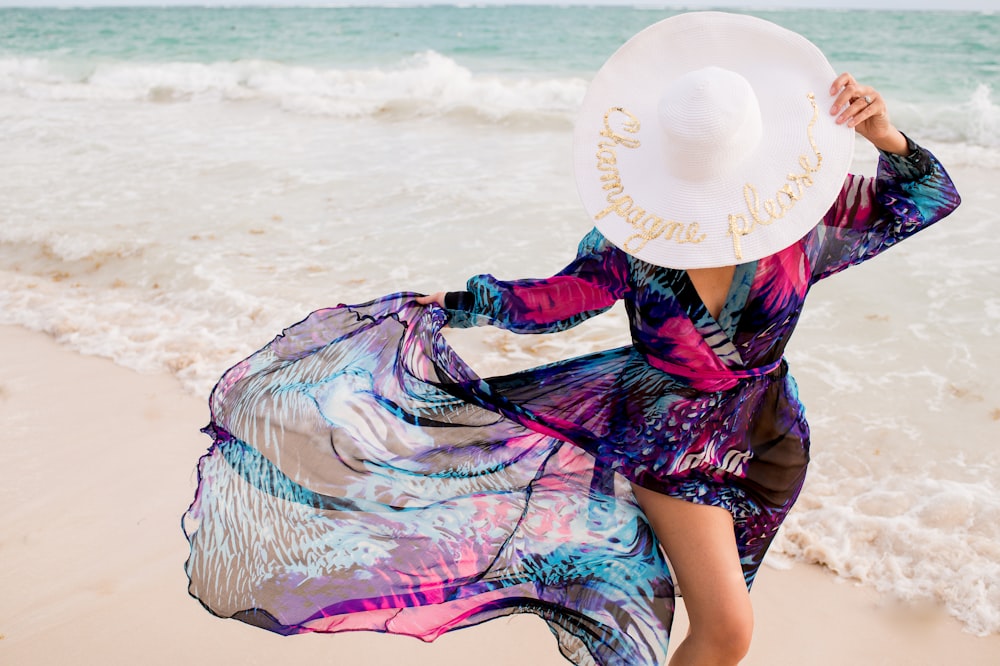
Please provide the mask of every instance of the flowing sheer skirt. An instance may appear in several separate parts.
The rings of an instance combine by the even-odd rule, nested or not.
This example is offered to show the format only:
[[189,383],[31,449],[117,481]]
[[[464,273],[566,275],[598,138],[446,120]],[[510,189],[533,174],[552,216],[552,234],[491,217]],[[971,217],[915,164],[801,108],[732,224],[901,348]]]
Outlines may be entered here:
[[513,613],[536,613],[548,623],[565,658],[576,664],[651,666],[664,662],[673,608],[673,588],[666,563],[624,477],[613,472],[613,463],[565,441],[577,432],[583,440],[607,421],[607,402],[634,356],[628,349],[605,352],[495,380],[481,380],[450,348],[440,332],[448,317],[443,310],[416,305],[410,294],[396,294],[362,305],[319,310],[225,373],[211,395],[212,422],[205,430],[215,441],[200,462],[198,494],[182,521],[192,550],[186,566],[192,595],[215,615],[234,618],[283,634],[369,630],[433,639],[444,632]]

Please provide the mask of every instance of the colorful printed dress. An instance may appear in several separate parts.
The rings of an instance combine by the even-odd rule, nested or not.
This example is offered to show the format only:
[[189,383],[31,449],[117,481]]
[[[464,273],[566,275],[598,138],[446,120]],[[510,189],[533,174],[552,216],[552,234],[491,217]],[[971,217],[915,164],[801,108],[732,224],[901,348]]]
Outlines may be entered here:
[[[444,632],[516,612],[536,613],[548,623],[565,658],[576,664],[655,666],[665,659],[675,594],[665,561],[631,491],[630,482],[695,502],[725,507],[732,512],[747,585],[802,486],[808,460],[809,432],[783,353],[812,283],[869,258],[952,212],[960,200],[945,171],[929,153],[913,145],[909,157],[881,156],[877,179],[849,176],[836,203],[818,226],[796,244],[772,256],[738,267],[719,319],[711,317],[684,271],[663,269],[632,258],[593,231],[582,240],[576,260],[553,278],[504,282],[487,275],[470,279],[467,292],[450,293],[446,309],[416,305],[411,294],[394,294],[367,304],[319,310],[225,373],[211,396],[213,446],[200,462],[198,492],[183,521],[192,552],[186,565],[191,593],[216,615],[238,619],[282,634],[372,630],[432,639]],[[500,377],[481,379],[454,353],[440,333],[442,327],[490,324],[527,334],[563,330],[605,310],[621,298],[626,304],[634,344]]]

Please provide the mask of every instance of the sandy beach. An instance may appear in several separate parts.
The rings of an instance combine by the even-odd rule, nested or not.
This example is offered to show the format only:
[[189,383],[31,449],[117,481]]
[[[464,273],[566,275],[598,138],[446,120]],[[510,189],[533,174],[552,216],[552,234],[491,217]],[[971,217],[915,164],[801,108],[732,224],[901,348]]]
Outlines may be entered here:
[[[283,637],[210,615],[187,594],[183,565],[188,547],[178,524],[195,488],[195,462],[210,442],[198,429],[208,421],[207,403],[184,392],[174,377],[136,373],[106,360],[69,351],[44,334],[0,326],[0,462],[0,486],[6,518],[0,549],[0,663],[24,666],[59,664],[256,664],[289,663],[459,665],[565,664],[544,624],[533,616],[504,619],[447,635],[430,645],[406,638],[367,633]],[[818,566],[797,564],[786,571],[764,566],[753,592],[758,627],[747,666],[863,664],[867,665],[996,664],[1000,658],[1000,636],[975,637],[937,607],[901,607],[856,584],[839,580]],[[683,635],[686,620],[679,612],[674,636]]]

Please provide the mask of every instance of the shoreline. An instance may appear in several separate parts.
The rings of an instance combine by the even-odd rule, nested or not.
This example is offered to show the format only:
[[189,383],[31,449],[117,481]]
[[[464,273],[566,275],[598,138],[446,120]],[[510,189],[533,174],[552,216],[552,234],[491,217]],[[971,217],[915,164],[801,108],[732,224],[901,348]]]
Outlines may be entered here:
[[[0,547],[5,565],[0,571],[0,661],[27,666],[65,662],[170,664],[189,663],[249,664],[334,659],[339,663],[463,665],[566,664],[543,622],[527,615],[503,619],[449,634],[428,645],[414,639],[363,632],[333,636],[313,635],[284,638],[237,622],[215,619],[187,594],[183,564],[188,553],[179,518],[192,499],[196,481],[195,464],[211,442],[198,431],[208,420],[207,400],[188,395],[173,376],[141,374],[107,360],[71,351],[46,335],[13,326],[0,326],[0,417],[4,422],[0,490],[8,515]],[[746,666],[874,664],[995,664],[1000,658],[1000,634],[977,638],[937,607],[896,605],[872,590],[838,578],[819,566],[797,563],[786,571],[764,566],[752,593],[757,627]],[[673,633],[679,639],[687,628],[683,612],[678,612]]]

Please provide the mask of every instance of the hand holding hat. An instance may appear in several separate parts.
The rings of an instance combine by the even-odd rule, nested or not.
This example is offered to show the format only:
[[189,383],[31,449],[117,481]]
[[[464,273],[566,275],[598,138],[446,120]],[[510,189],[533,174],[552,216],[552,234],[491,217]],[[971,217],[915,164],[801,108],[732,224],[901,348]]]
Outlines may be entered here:
[[836,116],[836,122],[853,128],[879,149],[890,153],[905,154],[909,151],[905,137],[894,127],[889,118],[886,103],[880,94],[872,87],[859,84],[850,73],[842,73],[832,84],[829,94],[837,96],[829,113]]

